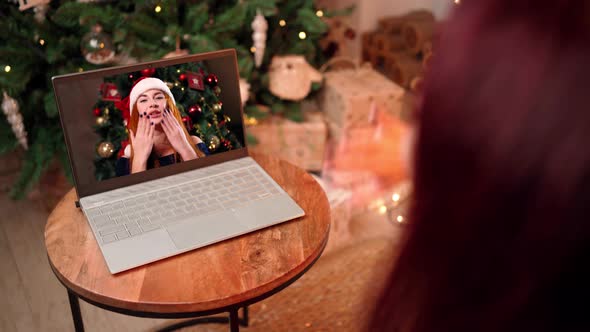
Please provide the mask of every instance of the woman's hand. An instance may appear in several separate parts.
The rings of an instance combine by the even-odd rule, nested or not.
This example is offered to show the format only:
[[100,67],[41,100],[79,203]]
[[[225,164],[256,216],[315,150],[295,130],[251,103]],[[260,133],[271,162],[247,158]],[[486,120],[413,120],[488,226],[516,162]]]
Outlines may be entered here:
[[171,113],[167,108],[163,113],[163,118],[161,122],[162,129],[166,135],[168,140],[176,152],[178,152],[184,161],[191,160],[197,158],[197,155],[191,144],[188,140],[181,125]]
[[146,116],[142,114],[139,119],[137,128],[135,133],[130,129],[130,136],[133,149],[133,161],[131,169],[131,173],[134,173],[146,170],[147,166],[147,161],[152,150],[154,142],[153,143],[154,131],[154,126]]

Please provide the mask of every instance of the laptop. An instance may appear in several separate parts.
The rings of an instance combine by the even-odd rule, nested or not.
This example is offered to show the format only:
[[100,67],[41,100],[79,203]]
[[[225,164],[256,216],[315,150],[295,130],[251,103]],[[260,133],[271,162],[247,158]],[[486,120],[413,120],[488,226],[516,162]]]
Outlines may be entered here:
[[[303,216],[304,212],[282,188],[249,156],[245,138],[237,61],[235,49],[212,52],[53,77],[53,85],[78,197],[76,204],[85,214],[109,270],[113,274]],[[147,117],[138,117],[141,102],[153,103],[156,110],[162,98],[173,101],[179,110],[185,105],[197,104],[203,107],[219,104],[208,118],[200,117],[193,108],[190,121],[184,115],[185,140],[173,140],[170,128],[180,129],[180,121],[164,109],[153,111],[150,123],[162,116],[161,124],[139,124]],[[148,157],[142,148],[140,134],[155,142]],[[126,97],[136,101],[137,107],[125,111]],[[136,136],[128,145],[130,132]],[[140,85],[150,90],[141,92]],[[151,78],[137,80],[143,76]]]

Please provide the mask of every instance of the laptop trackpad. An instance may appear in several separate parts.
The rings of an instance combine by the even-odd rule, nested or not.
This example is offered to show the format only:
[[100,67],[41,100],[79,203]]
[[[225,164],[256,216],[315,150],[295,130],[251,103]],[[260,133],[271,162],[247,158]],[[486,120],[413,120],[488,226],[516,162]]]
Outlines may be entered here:
[[175,224],[166,227],[174,243],[178,249],[198,248],[230,238],[247,232],[247,227],[239,222],[236,216],[231,211],[222,211],[224,212],[200,216],[188,221]]

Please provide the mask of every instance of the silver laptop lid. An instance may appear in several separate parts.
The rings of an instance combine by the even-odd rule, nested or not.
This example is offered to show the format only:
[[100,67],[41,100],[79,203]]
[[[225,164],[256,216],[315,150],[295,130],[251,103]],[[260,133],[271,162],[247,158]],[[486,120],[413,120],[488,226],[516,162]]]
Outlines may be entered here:
[[[52,79],[61,122],[63,128],[77,193],[79,198],[227,161],[243,157],[248,155],[245,143],[244,126],[239,87],[239,77],[235,50],[231,49],[169,59],[53,77]],[[175,161],[164,167],[160,165],[160,159],[155,156],[145,171],[122,176],[119,171],[124,168],[124,158],[129,157],[130,149],[124,147],[129,135],[125,129],[131,127],[130,122],[139,121],[128,115],[134,111],[125,110],[125,104],[129,107],[126,97],[139,101],[136,95],[130,97],[130,92],[139,79],[144,76],[158,79],[167,86],[180,115],[190,118],[193,123],[178,123],[188,129],[189,138],[200,137],[206,145],[195,148],[209,150],[211,139],[217,146],[209,151],[209,156],[180,162],[177,153],[173,157]],[[214,112],[194,112],[189,116],[189,108],[194,105]],[[108,142],[113,145],[101,144],[107,151],[102,157],[97,150],[102,142]],[[210,73],[217,78],[217,83],[207,84],[206,78]],[[225,136],[232,144],[223,145]],[[93,112],[97,107],[100,119]],[[147,84],[149,88],[160,86]],[[111,152],[111,157],[103,157]],[[221,108],[216,106],[221,101]],[[201,114],[211,115],[206,117]]]

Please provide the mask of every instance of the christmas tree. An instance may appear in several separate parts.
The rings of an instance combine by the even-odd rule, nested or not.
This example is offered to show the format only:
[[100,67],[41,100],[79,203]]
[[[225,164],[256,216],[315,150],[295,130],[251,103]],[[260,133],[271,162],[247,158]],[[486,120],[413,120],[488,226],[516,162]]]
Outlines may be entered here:
[[[70,178],[70,169],[50,80],[52,76],[147,60],[159,59],[163,57],[231,48],[237,50],[240,75],[250,86],[250,94],[244,111],[252,117],[264,116],[257,105],[265,105],[275,113],[279,113],[296,120],[301,118],[298,102],[281,99],[270,92],[268,71],[273,55],[300,54],[316,68],[326,61],[326,53],[317,45],[328,28],[321,17],[346,14],[349,10],[338,12],[319,11],[310,0],[192,1],[169,0],[151,1],[67,1],[29,0],[20,10],[16,1],[0,2],[0,45],[0,90],[5,93],[2,108],[7,116],[0,119],[0,154],[8,153],[21,145],[27,149],[21,172],[11,192],[11,197],[21,197],[40,177],[49,164],[57,157]],[[96,107],[99,118],[108,115],[110,121],[118,121],[112,103],[98,101]],[[98,132],[103,137],[122,142],[123,127],[116,132]],[[214,105],[214,89],[207,92],[205,105]],[[236,144],[221,133],[220,143],[230,144]],[[225,119],[217,119],[218,123],[211,131],[224,130],[218,124]],[[106,163],[101,174],[110,172]],[[117,150],[121,146],[112,146],[105,150]],[[206,136],[212,133],[200,133]]]

